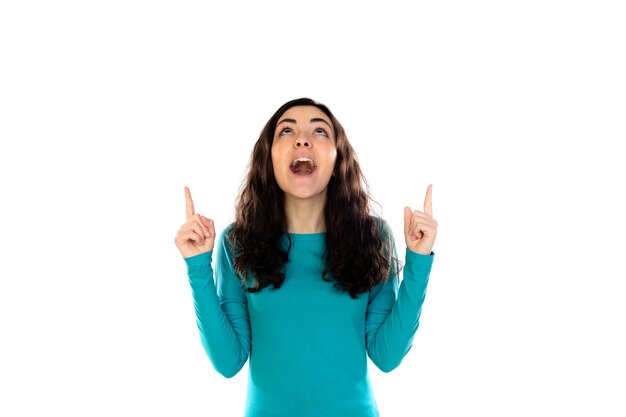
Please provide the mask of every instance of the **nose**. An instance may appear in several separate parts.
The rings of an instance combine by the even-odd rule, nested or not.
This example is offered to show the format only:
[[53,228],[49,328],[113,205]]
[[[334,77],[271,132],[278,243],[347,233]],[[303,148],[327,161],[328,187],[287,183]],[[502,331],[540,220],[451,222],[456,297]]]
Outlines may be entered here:
[[307,148],[311,146],[311,144],[309,140],[307,138],[303,137],[299,137],[296,139],[295,146],[295,147],[300,148]]

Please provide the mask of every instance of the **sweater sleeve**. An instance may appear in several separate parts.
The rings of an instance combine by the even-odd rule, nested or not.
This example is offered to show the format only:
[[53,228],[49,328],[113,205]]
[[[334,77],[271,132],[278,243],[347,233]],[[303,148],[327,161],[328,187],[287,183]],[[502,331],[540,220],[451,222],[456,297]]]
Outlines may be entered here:
[[192,292],[196,315],[196,320],[200,335],[200,340],[205,351],[217,372],[227,378],[231,378],[239,372],[247,360],[250,352],[251,344],[251,336],[250,323],[245,292],[241,286],[241,282],[235,274],[226,241],[225,230],[220,237],[219,242],[216,246],[216,260],[215,283],[213,278],[212,259],[212,251],[183,259],[187,266],[188,277]]
[[[374,364],[383,372],[390,372],[398,366],[411,348],[414,335],[418,328],[430,272],[434,258],[434,251],[429,256],[416,253],[407,248],[406,253],[406,259],[401,285],[397,275],[391,276],[387,282],[379,284],[370,291],[366,319],[366,344],[368,355]],[[395,245],[393,251],[396,256]]]

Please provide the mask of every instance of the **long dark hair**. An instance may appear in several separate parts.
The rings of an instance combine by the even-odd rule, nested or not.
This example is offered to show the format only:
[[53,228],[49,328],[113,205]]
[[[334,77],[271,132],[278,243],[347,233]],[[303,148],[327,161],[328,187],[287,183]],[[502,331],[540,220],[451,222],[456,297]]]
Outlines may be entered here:
[[297,106],[315,106],[325,113],[331,120],[335,132],[337,153],[334,171],[327,188],[327,196],[324,214],[326,225],[326,259],[322,279],[335,282],[335,287],[349,293],[352,298],[368,291],[380,282],[386,282],[390,276],[398,274],[402,265],[393,252],[393,238],[388,226],[383,220],[370,214],[370,202],[374,201],[371,197],[355,153],[347,138],[343,127],[326,106],[309,98],[299,98],[283,104],[266,123],[253,149],[246,178],[237,201],[235,222],[227,233],[233,252],[233,263],[235,271],[243,280],[242,287],[248,282],[250,272],[256,279],[256,286],[248,286],[247,291],[255,293],[272,284],[276,289],[280,288],[285,279],[283,267],[288,260],[288,251],[281,249],[279,242],[287,233],[287,223],[284,205],[284,193],[275,179],[271,157],[271,149],[278,119],[290,108]]

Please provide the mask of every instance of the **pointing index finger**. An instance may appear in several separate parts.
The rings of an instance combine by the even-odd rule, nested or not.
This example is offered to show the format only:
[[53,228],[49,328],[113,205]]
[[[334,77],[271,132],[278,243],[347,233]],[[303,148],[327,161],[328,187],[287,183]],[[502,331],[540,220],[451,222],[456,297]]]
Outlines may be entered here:
[[432,206],[432,184],[429,184],[428,188],[427,189],[426,195],[424,203],[424,213],[432,217],[433,213]]
[[189,218],[195,214],[194,206],[189,188],[185,186],[185,190],[186,210],[186,218]]

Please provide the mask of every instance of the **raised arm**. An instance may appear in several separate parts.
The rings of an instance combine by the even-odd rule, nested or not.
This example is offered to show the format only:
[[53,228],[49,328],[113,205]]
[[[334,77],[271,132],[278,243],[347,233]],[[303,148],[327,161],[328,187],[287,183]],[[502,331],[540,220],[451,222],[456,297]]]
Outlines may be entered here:
[[[411,348],[414,336],[419,326],[421,313],[434,256],[432,249],[436,235],[438,223],[432,218],[432,186],[428,186],[423,213],[418,211],[412,212],[409,207],[405,208],[405,237],[407,245],[402,284],[397,275],[392,275],[386,283],[378,285],[370,291],[366,321],[366,344],[368,355],[375,365],[384,372],[389,372],[396,368]],[[394,256],[397,257],[395,246],[392,242]]]
[[[227,228],[220,236],[216,250],[215,282],[212,265],[213,243],[215,235],[212,221],[193,212],[193,204],[189,190],[185,188],[188,221],[183,226],[177,235],[176,242],[187,266],[188,277],[192,292],[201,343],[215,369],[226,378],[236,375],[246,362],[250,352],[251,332],[245,292],[233,270],[226,234]],[[196,215],[197,222],[193,220]]]
[[434,257],[434,252],[427,256],[415,253],[407,248],[402,284],[397,275],[391,276],[386,283],[377,285],[370,293],[368,304],[366,322],[366,344],[368,355],[374,364],[383,372],[390,372],[398,366],[411,348],[414,336],[419,326],[422,307],[424,301],[431,268]]

